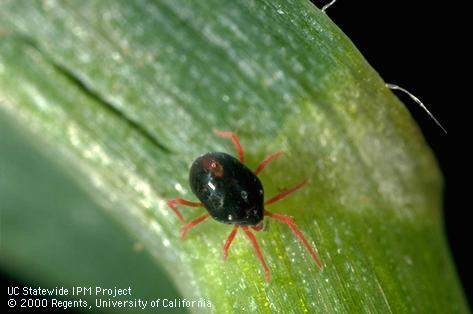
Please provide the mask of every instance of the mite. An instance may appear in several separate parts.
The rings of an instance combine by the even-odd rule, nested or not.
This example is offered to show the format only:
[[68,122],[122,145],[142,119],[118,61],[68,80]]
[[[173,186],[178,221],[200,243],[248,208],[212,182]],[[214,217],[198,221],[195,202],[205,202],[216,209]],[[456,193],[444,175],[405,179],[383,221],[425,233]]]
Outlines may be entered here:
[[[179,198],[167,200],[167,204],[184,224],[180,233],[182,239],[189,230],[210,217],[221,223],[234,225],[224,245],[224,259],[227,259],[229,248],[239,229],[241,228],[253,246],[256,256],[261,263],[265,273],[265,278],[268,283],[270,279],[270,271],[264,259],[255,236],[252,231],[261,231],[264,217],[272,218],[288,225],[303,244],[319,268],[323,268],[320,260],[291,217],[266,210],[268,206],[284,198],[288,195],[304,187],[307,180],[264,201],[264,189],[260,180],[257,175],[272,161],[280,156],[283,152],[279,151],[269,155],[252,171],[244,163],[244,150],[234,132],[214,130],[216,134],[222,137],[231,139],[239,155],[238,159],[228,154],[221,152],[215,152],[207,153],[197,158],[193,163],[190,170],[189,179],[190,187],[200,202],[193,202]],[[205,207],[207,213],[187,223],[176,206],[178,204],[193,207]]]

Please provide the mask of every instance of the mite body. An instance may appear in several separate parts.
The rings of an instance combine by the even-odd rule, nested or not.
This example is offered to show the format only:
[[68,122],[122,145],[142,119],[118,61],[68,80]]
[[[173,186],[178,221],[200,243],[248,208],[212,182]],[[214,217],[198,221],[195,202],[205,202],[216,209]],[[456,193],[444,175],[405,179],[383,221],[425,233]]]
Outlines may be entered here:
[[225,153],[215,152],[217,153],[208,153],[196,159],[193,163],[191,167],[189,179],[190,185],[193,192],[204,206],[212,218],[222,223],[255,226],[259,224],[263,219],[264,215],[264,191],[260,180],[254,173],[237,159],[232,156]]
[[207,153],[197,158],[193,163],[190,170],[189,181],[192,190],[200,202],[193,202],[179,198],[167,200],[167,204],[184,224],[186,222],[176,206],[178,204],[193,207],[205,207],[207,213],[187,223],[182,227],[180,235],[182,239],[191,228],[211,217],[217,221],[226,224],[232,224],[233,228],[224,245],[224,258],[227,258],[230,246],[240,227],[253,245],[256,255],[264,268],[266,281],[269,282],[270,274],[269,269],[264,259],[255,236],[252,231],[261,231],[264,217],[268,216],[288,225],[294,233],[301,241],[319,268],[323,267],[320,260],[291,217],[276,213],[269,212],[266,207],[280,200],[303,187],[307,181],[301,183],[274,196],[268,200],[264,201],[264,190],[261,182],[257,175],[272,161],[283,153],[279,152],[268,155],[253,172],[244,163],[244,151],[237,137],[233,132],[221,131],[215,131],[219,136],[231,138],[239,155],[239,159],[222,152],[215,152]]

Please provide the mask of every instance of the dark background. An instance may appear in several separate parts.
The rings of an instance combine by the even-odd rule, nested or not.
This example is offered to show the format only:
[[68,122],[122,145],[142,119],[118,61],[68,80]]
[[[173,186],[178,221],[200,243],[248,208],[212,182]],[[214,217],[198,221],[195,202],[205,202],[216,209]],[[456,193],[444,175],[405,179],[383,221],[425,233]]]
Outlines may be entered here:
[[[448,108],[454,106],[453,95],[457,93],[454,80],[458,73],[452,72],[462,70],[453,66],[455,45],[451,45],[451,37],[456,32],[449,28],[455,15],[446,7],[430,1],[365,1],[339,0],[327,10],[327,14],[344,32],[353,42],[372,66],[386,82],[396,84],[405,88],[422,100],[423,102],[448,131],[450,130]],[[454,184],[459,182],[453,178],[453,170],[448,162],[448,151],[447,144],[452,135],[446,135],[427,115],[418,105],[400,92],[395,92],[408,108],[420,127],[426,140],[434,151],[444,176],[444,216],[448,240],[457,269],[471,307],[473,291],[472,282],[467,267],[473,264],[466,249],[469,242],[467,230],[470,220],[467,216],[468,205],[460,203],[458,199],[453,197],[453,193],[459,194]],[[321,0],[312,0],[314,4],[320,8],[329,1]]]
[[[364,1],[340,0],[326,12],[354,43],[369,62],[385,81],[399,85],[409,90],[422,100],[448,131],[449,123],[448,107],[451,106],[453,92],[451,78],[456,76],[449,74],[448,45],[444,42],[448,32],[445,17],[447,8],[424,1]],[[444,212],[448,239],[459,274],[467,296],[473,295],[472,282],[468,276],[467,267],[470,262],[466,252],[467,234],[466,206],[455,206],[452,194],[454,181],[448,159],[447,143],[449,138],[414,102],[404,95],[396,92],[400,99],[405,103],[422,130],[426,140],[434,151],[445,178],[445,191]],[[0,273],[2,285],[22,285]],[[318,1],[311,1],[320,8],[329,1]]]

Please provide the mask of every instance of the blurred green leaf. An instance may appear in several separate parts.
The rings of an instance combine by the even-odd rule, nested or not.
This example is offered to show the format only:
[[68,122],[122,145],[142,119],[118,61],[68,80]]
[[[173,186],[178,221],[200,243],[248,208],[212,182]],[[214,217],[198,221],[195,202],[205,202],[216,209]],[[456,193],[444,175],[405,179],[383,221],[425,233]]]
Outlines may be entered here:
[[[239,310],[299,312],[468,312],[444,239],[441,218],[441,177],[431,152],[408,113],[342,32],[321,12],[306,1],[9,1],[0,3],[0,99],[2,108],[40,138],[56,158],[64,158],[78,170],[77,178],[93,186],[92,192],[104,202],[109,213],[123,224],[169,272],[186,298],[210,298],[217,313]],[[222,243],[231,229],[210,220],[192,231],[184,242],[178,239],[179,222],[165,205],[165,199],[176,197],[193,198],[187,184],[188,167],[195,157],[207,151],[232,151],[231,145],[212,134],[213,127],[236,131],[245,146],[249,166],[254,167],[268,153],[283,148],[287,153],[261,175],[268,196],[305,178],[311,180],[307,188],[275,206],[272,210],[292,215],[308,238],[315,244],[325,267],[320,271],[287,227],[271,221],[268,231],[256,234],[272,273],[271,283],[266,286],[260,267],[246,239],[241,235],[236,239],[227,262],[222,261]],[[202,209],[183,209],[186,220],[198,216]]]
[[[58,170],[58,165],[50,162],[31,144],[31,140],[12,126],[0,110],[0,182],[1,217],[0,232],[0,269],[10,275],[20,279],[26,287],[63,287],[71,290],[73,286],[113,288],[132,288],[133,298],[152,300],[158,297],[172,300],[180,296],[166,274],[159,269],[147,253],[141,249],[142,245],[121,228],[75,184],[65,175]],[[96,297],[86,296],[73,297],[69,296],[62,298],[66,300],[84,299],[92,305]],[[129,309],[123,309],[119,312],[129,312]],[[184,312],[182,308],[173,312]],[[167,312],[171,309],[160,309]]]

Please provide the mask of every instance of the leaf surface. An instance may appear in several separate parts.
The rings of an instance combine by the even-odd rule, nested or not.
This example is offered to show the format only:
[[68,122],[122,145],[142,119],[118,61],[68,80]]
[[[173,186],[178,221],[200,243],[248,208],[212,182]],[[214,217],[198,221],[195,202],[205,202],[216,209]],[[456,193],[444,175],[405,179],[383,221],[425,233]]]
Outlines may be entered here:
[[[211,299],[215,313],[237,310],[303,312],[468,312],[444,240],[440,211],[442,181],[436,162],[409,113],[341,31],[325,15],[306,1],[3,1],[0,5],[0,106],[40,138],[51,149],[77,169],[80,176],[105,203],[109,213],[124,224],[171,275],[185,297]],[[222,259],[222,245],[231,228],[209,220],[190,232],[185,242],[178,239],[180,223],[165,204],[166,199],[180,197],[195,201],[187,182],[189,165],[198,155],[210,151],[234,152],[230,143],[213,135],[212,128],[236,131],[245,148],[248,165],[253,168],[270,152],[282,149],[287,152],[260,175],[268,197],[307,178],[308,187],[272,207],[273,211],[291,215],[318,252],[325,267],[321,272],[288,227],[268,220],[267,231],[256,234],[273,277],[267,286],[261,269],[245,236],[238,234],[226,263]],[[182,208],[186,221],[199,216],[203,209]]]

